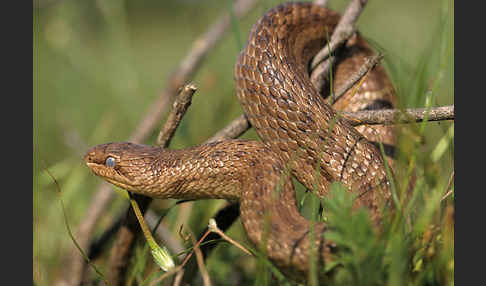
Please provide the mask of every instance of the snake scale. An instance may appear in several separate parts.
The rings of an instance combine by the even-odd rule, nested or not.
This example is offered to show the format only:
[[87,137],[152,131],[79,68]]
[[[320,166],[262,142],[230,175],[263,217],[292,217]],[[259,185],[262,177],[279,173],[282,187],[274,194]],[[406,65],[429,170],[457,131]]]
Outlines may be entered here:
[[[249,121],[262,141],[229,140],[178,150],[172,150],[126,142],[97,145],[87,152],[84,160],[91,170],[106,181],[132,192],[156,198],[197,199],[219,198],[240,201],[240,215],[243,226],[250,240],[265,251],[269,259],[287,276],[296,280],[306,280],[309,274],[309,252],[313,242],[320,269],[332,259],[332,243],[325,239],[327,225],[321,222],[314,224],[315,239],[309,239],[310,223],[298,211],[291,175],[308,188],[325,197],[332,181],[340,181],[353,193],[357,194],[354,205],[368,208],[374,222],[379,223],[382,213],[381,208],[390,198],[390,188],[386,176],[384,159],[376,146],[378,139],[387,145],[394,145],[393,128],[388,126],[361,126],[355,129],[336,113],[336,109],[351,111],[394,107],[395,97],[392,86],[382,67],[378,66],[370,72],[356,93],[350,91],[331,107],[324,96],[319,93],[309,79],[308,64],[314,54],[325,45],[340,19],[338,14],[328,9],[308,3],[286,3],[269,10],[253,27],[246,45],[239,55],[234,70],[236,94]],[[338,60],[333,72],[335,90],[372,55],[373,51],[357,32],[336,55]],[[393,159],[389,156],[388,161],[393,165]]]

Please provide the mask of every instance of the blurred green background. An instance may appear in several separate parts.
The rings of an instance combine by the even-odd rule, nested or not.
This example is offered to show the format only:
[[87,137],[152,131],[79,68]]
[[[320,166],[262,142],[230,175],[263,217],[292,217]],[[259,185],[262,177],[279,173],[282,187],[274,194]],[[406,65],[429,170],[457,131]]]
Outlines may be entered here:
[[[228,0],[130,1],[115,0],[93,1],[44,0],[35,2],[33,35],[34,41],[34,96],[34,160],[33,164],[34,230],[34,281],[39,285],[50,285],[63,270],[59,258],[72,244],[63,221],[63,216],[53,181],[42,169],[42,160],[60,184],[71,227],[74,231],[82,218],[100,179],[92,175],[82,162],[82,156],[89,147],[101,143],[126,140],[150,106],[165,86],[167,77],[191,48],[194,40],[206,30],[233,2]],[[440,0],[374,0],[368,4],[358,23],[359,31],[385,52],[385,65],[398,89],[402,106],[421,107],[425,105],[424,95],[438,78],[439,84],[432,106],[453,104],[453,2]],[[171,148],[181,148],[200,144],[240,114],[241,110],[234,94],[233,69],[240,42],[245,43],[251,25],[266,11],[282,1],[259,1],[247,16],[237,22],[236,31],[232,27],[222,40],[207,56],[203,64],[192,80],[198,88],[192,104],[173,140]],[[195,233],[200,230],[223,202],[195,202],[206,212],[198,212],[193,207],[189,223]],[[427,124],[425,142],[418,155],[429,154],[452,123]],[[96,236],[129,204],[122,195],[118,195],[101,220]],[[449,150],[433,167],[439,181],[446,181],[453,167],[453,149]],[[208,265],[212,277],[223,276],[231,266],[219,265],[211,268],[211,260]],[[342,12],[348,1],[330,0],[330,7]],[[179,226],[173,224],[178,215],[176,209],[168,216],[166,224],[177,231]],[[231,230],[234,236],[244,240],[240,224],[236,223]],[[238,250],[232,250],[222,254],[235,259],[242,255]],[[147,143],[154,144],[157,132],[154,131]],[[245,138],[256,138],[254,132],[247,132]],[[165,206],[163,202],[157,202],[153,208]]]

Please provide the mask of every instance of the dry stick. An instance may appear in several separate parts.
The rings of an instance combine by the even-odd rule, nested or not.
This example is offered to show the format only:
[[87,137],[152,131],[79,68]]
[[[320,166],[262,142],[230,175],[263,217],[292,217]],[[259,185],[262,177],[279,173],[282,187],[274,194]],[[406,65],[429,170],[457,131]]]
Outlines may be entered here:
[[330,39],[328,44],[323,47],[314,57],[311,63],[311,80],[319,91],[321,90],[325,83],[331,66],[335,60],[332,54],[338,48],[344,44],[356,31],[355,26],[356,22],[364,8],[368,0],[353,0],[347,7],[335,29]]
[[336,92],[334,97],[333,102],[337,102],[341,97],[359,81],[362,81],[355,87],[359,88],[363,79],[364,81],[365,77],[363,77],[374,68],[383,58],[383,54],[379,54],[372,57],[366,58],[365,62],[359,69],[359,70],[349,77],[347,81],[342,85],[339,88]]
[[[423,122],[427,113],[427,108],[412,108],[403,110],[397,109],[371,110],[353,112],[341,112],[341,115],[347,119],[351,125],[355,126],[367,124],[368,125],[375,125],[379,124],[386,125],[419,122]],[[435,107],[430,108],[427,121],[435,121],[454,120],[454,105],[447,106]]]
[[[120,229],[118,235],[117,240],[111,252],[109,260],[109,271],[108,275],[114,286],[124,284],[124,273],[132,256],[132,252],[135,242],[140,234],[140,227],[143,223],[137,224],[139,221],[130,208],[127,211],[127,217]],[[164,146],[168,146],[187,109],[190,105],[191,101],[196,89],[193,84],[189,84],[180,89],[180,95],[175,99],[173,107],[163,127],[161,132],[168,132],[167,134],[159,135],[158,145]],[[133,194],[133,199],[132,204],[138,205],[141,213],[143,214],[152,200],[152,199],[145,196]]]
[[[341,112],[340,114],[347,119],[352,126],[367,125],[378,125],[376,124],[391,125],[401,123],[407,123],[420,122],[424,120],[426,111],[426,108],[411,108],[403,110],[395,109],[372,110],[353,112]],[[241,115],[226,126],[205,142],[213,142],[237,138],[246,132],[251,126],[244,115]],[[435,107],[430,108],[430,112],[428,121],[435,121],[454,120],[454,105],[449,106]]]
[[[167,82],[166,87],[156,101],[152,104],[150,109],[130,137],[129,141],[134,142],[141,142],[145,140],[160,120],[168,105],[173,99],[177,93],[177,89],[185,82],[192,77],[206,55],[220,40],[230,26],[230,14],[226,12],[208,31],[197,39],[192,46],[192,48],[176,70],[172,73]],[[108,183],[103,182],[98,188],[86,212],[86,216],[79,225],[76,234],[80,247],[84,249],[88,247],[96,224],[108,205],[114,197],[114,193]],[[72,246],[71,248],[62,259],[67,263],[63,276],[54,284],[58,286],[73,285],[80,285],[86,264],[76,247]],[[234,6],[234,16],[241,17],[246,14],[253,7],[256,2],[255,0],[238,0]]]
[[174,102],[172,111],[169,115],[160,132],[157,138],[156,145],[165,148],[167,148],[171,141],[175,132],[185,113],[190,105],[192,101],[192,97],[197,88],[192,84],[188,84],[183,87],[180,91],[179,97]]

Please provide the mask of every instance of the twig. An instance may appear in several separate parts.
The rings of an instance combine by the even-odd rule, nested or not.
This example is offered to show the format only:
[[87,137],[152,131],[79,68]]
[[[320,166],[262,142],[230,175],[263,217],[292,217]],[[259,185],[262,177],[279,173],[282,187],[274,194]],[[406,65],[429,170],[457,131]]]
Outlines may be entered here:
[[349,77],[347,81],[339,87],[339,88],[336,92],[334,97],[333,102],[337,102],[341,97],[359,81],[361,82],[357,86],[358,88],[366,77],[364,76],[370,71],[383,59],[383,54],[379,54],[369,58],[366,58],[365,62],[359,69],[359,70]]
[[332,35],[328,45],[324,47],[316,54],[311,62],[311,70],[315,69],[318,65],[326,59],[355,32],[355,24],[358,18],[367,2],[367,0],[353,0],[347,7],[335,29]]
[[[372,125],[380,124],[387,125],[405,123],[422,122],[426,116],[427,108],[412,108],[403,110],[397,109],[371,110],[352,112],[341,112],[340,114],[346,118],[351,125],[355,126],[367,124]],[[433,121],[454,120],[454,104],[449,106],[431,107],[429,112],[427,121]]]
[[[341,115],[347,118],[353,126],[366,125],[364,124],[375,125],[379,124],[390,125],[400,123],[405,123],[420,122],[424,120],[426,108],[413,108],[403,110],[395,109],[362,111],[354,112],[341,112]],[[236,138],[245,133],[251,126],[244,115],[241,115],[226,126],[205,142],[212,142]],[[428,121],[433,121],[454,120],[454,107],[452,104],[451,106],[433,107],[430,110]],[[399,115],[403,115],[397,119],[395,116]]]
[[311,80],[318,90],[321,90],[326,80],[331,65],[334,61],[334,57],[332,55],[336,49],[343,45],[356,31],[355,26],[357,20],[368,0],[353,0],[347,7],[335,29],[330,39],[328,44],[323,47],[314,57],[311,63]]
[[253,255],[253,254],[240,244],[232,239],[219,229],[214,219],[210,219],[209,221],[208,228],[209,231],[216,233],[222,237],[224,239],[235,246],[240,249],[244,252],[249,255]]
[[195,84],[186,84],[180,91],[178,98],[174,102],[172,111],[169,115],[166,121],[160,131],[155,145],[161,146],[167,148],[175,132],[192,101],[192,97],[196,90]]

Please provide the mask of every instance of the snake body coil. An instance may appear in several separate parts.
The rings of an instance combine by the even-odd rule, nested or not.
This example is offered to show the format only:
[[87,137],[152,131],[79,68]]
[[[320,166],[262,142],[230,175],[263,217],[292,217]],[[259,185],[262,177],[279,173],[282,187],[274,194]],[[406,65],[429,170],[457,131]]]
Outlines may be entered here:
[[[187,199],[220,198],[239,200],[241,220],[250,240],[265,251],[271,261],[289,277],[304,281],[309,274],[311,242],[321,269],[331,259],[330,242],[325,239],[325,223],[314,224],[315,238],[310,240],[310,223],[298,212],[291,174],[310,190],[316,190],[320,196],[326,195],[330,181],[341,181],[350,191],[359,194],[355,205],[369,208],[374,222],[380,219],[380,206],[391,198],[385,171],[384,160],[373,142],[380,140],[385,144],[393,144],[393,129],[385,126],[353,128],[339,116],[312,84],[309,78],[307,66],[312,56],[326,44],[327,35],[331,35],[339,19],[339,15],[330,10],[307,3],[290,3],[281,5],[269,11],[254,25],[245,49],[240,53],[235,68],[235,79],[237,95],[247,117],[262,141],[229,140],[181,150],[171,150],[129,143],[109,143],[96,146],[87,153],[85,160],[94,173],[111,183],[133,192],[156,198],[182,198]],[[368,76],[356,94],[349,92],[335,104],[336,108],[354,111],[368,108],[391,107],[394,102],[393,90],[382,68],[377,66]],[[344,50],[337,55],[338,62],[333,75],[335,89],[361,66],[372,51],[358,34],[348,41]]]

